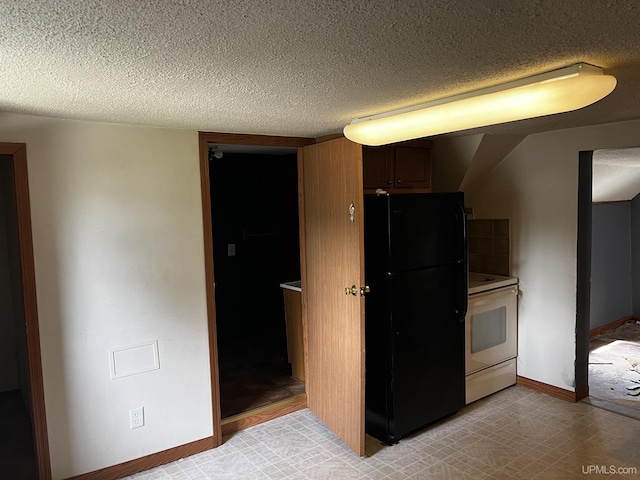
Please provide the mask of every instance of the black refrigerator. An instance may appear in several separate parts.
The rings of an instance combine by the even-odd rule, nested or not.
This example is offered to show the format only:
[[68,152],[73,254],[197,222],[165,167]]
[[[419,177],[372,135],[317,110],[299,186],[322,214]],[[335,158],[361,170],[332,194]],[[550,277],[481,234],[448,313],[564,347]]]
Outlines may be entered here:
[[390,445],[412,432],[458,411],[465,403],[465,353],[464,322],[467,309],[468,287],[466,219],[463,192],[447,193],[365,195],[365,277],[371,291],[365,297],[366,386],[365,393],[367,433]]

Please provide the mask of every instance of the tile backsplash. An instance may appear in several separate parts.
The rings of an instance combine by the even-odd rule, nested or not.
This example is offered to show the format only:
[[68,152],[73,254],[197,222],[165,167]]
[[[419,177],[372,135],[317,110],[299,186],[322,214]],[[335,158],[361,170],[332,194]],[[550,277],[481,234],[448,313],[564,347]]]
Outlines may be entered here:
[[475,219],[468,221],[469,270],[475,272],[509,276],[510,272],[510,232],[509,219]]

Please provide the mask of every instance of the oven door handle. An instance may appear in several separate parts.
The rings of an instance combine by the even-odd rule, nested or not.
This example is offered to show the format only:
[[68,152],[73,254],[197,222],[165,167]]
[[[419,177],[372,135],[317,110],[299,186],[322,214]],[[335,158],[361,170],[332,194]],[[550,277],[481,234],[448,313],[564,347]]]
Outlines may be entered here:
[[472,303],[474,307],[479,306],[495,301],[496,298],[502,297],[506,297],[518,294],[518,285],[510,285],[512,286],[504,287],[491,291],[472,294],[469,298],[470,303]]

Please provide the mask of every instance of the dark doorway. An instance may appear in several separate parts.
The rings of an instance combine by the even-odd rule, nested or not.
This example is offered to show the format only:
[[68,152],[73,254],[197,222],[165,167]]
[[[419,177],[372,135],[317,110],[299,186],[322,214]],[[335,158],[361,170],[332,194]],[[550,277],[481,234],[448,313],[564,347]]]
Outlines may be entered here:
[[22,303],[22,284],[19,255],[19,242],[17,226],[17,209],[13,185],[12,157],[8,155],[1,155],[0,160],[0,356],[0,478],[31,479],[36,477],[35,458],[30,418],[27,407],[29,400],[29,381],[27,364],[26,333]]
[[273,154],[266,148],[254,153],[223,152],[221,159],[210,154],[209,172],[213,233],[216,316],[221,408],[223,419],[275,403],[304,393],[304,384],[291,376],[291,368],[288,362],[283,293],[280,284],[300,279],[297,160],[296,153]]
[[22,144],[0,143],[0,478],[25,479],[51,479],[45,413],[37,312],[26,155],[26,147]]
[[19,389],[0,392],[0,478],[18,480],[32,480],[37,478],[34,446],[33,441],[31,421],[26,404]]

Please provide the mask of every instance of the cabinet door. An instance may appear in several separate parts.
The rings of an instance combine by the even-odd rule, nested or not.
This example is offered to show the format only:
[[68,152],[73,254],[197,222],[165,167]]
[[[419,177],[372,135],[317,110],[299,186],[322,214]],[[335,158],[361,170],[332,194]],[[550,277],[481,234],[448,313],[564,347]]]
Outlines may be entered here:
[[431,173],[430,150],[426,148],[409,147],[395,146],[395,160],[394,164],[395,170],[395,181],[394,188],[431,188]]
[[376,190],[378,188],[387,189],[391,187],[393,183],[392,178],[393,173],[392,164],[392,149],[388,147],[363,147],[363,188]]

